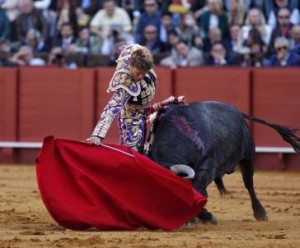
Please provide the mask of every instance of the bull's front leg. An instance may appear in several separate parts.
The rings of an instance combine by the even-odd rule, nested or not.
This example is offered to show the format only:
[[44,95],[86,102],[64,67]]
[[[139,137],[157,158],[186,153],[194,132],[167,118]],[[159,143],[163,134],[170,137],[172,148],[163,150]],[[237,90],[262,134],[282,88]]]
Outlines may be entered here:
[[[207,186],[211,183],[212,180],[208,174],[207,171],[198,171],[197,170],[196,175],[193,181],[193,187],[200,193],[207,198],[208,196],[207,190]],[[198,217],[202,223],[208,223],[217,224],[217,220],[212,213],[211,213],[205,208],[204,207],[200,213],[199,213]]]

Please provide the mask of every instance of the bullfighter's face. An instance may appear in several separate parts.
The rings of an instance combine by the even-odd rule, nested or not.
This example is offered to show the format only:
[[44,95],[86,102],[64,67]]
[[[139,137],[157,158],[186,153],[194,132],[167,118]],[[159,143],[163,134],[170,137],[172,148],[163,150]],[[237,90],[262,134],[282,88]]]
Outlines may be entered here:
[[132,66],[130,68],[131,76],[133,77],[134,81],[141,81],[144,77],[147,72],[147,71],[139,69],[139,68]]

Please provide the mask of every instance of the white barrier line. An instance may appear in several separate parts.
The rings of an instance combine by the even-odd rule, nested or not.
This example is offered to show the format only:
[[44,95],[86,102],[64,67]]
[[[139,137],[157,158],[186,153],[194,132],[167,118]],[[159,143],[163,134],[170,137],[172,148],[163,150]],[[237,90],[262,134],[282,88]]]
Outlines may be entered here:
[[259,153],[295,153],[294,149],[293,148],[283,147],[256,147],[256,152]]
[[41,148],[42,146],[42,142],[0,142],[0,148]]

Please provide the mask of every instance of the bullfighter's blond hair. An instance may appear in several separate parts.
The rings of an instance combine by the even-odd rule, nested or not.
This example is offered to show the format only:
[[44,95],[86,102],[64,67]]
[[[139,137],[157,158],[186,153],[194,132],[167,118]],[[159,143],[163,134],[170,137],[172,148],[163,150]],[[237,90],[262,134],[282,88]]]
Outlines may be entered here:
[[132,52],[130,60],[130,65],[144,71],[148,71],[152,69],[154,65],[153,57],[151,53],[146,47],[141,46]]

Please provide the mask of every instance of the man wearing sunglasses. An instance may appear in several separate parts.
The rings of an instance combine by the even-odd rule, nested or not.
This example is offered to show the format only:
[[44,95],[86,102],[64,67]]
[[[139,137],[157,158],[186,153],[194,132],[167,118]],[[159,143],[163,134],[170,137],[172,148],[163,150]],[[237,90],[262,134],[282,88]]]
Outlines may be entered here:
[[161,12],[158,8],[158,4],[157,4],[156,0],[145,0],[143,4],[143,7],[144,11],[141,15],[138,21],[135,33],[135,42],[139,44],[142,42],[142,36],[144,32],[145,27],[150,24],[156,26],[159,34],[160,30],[160,24]]
[[287,38],[283,37],[280,37],[276,38],[274,43],[275,51],[276,51],[274,55],[270,58],[270,66],[289,67],[296,66],[300,66],[300,56],[294,52],[292,52],[289,48],[289,42]]
[[290,21],[290,10],[287,8],[282,8],[278,10],[277,18],[277,22],[276,27],[272,30],[270,42],[268,45],[268,56],[272,55],[275,51],[274,44],[275,39],[278,37],[282,36],[287,38],[288,39],[292,38],[290,36],[292,25],[292,24]]

